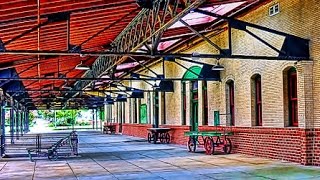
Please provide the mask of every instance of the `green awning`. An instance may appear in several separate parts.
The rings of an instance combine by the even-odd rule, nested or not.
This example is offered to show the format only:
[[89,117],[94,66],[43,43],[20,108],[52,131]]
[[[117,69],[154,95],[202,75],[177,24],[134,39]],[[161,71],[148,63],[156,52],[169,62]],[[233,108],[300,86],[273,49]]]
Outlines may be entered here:
[[198,66],[193,66],[189,68],[190,69],[186,71],[183,77],[183,79],[196,79],[198,78],[202,68]]

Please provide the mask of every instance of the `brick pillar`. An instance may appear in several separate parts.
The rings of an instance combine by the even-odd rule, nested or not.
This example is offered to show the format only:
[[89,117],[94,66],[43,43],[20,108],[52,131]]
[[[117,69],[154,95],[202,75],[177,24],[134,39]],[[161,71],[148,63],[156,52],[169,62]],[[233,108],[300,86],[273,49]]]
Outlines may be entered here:
[[298,76],[298,113],[299,127],[304,129],[301,133],[301,164],[306,165],[313,165],[312,159],[313,161],[314,151],[313,146],[315,142],[314,121],[313,114],[314,116],[313,95],[313,76],[312,72],[313,68],[313,62],[299,62],[296,67],[297,68]]

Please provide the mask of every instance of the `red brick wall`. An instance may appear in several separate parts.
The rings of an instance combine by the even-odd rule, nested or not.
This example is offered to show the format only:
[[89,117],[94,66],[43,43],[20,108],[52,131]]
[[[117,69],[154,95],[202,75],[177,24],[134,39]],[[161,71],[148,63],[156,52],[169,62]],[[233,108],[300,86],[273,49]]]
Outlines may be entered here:
[[[315,165],[320,166],[320,129],[316,129],[313,135],[314,136],[310,135],[309,137],[309,154],[311,154],[312,154],[313,151],[313,155],[314,156],[309,157],[309,159],[312,159],[312,165]],[[312,136],[313,137],[313,140],[310,140],[311,139],[310,136]],[[311,144],[310,142],[311,141]],[[311,153],[310,152],[311,150]]]
[[140,124],[123,124],[122,127],[122,132],[123,134],[137,137],[147,138],[147,132],[148,134],[147,128],[151,128],[152,126],[148,124],[144,125]]
[[[233,153],[239,153],[268,158],[289,161],[299,163],[306,165],[315,165],[320,166],[320,129],[318,129],[313,133],[312,130],[308,130],[297,128],[269,128],[255,127],[251,128],[247,127],[234,127],[225,130],[231,130],[235,134],[231,137],[233,145]],[[185,145],[188,139],[188,138],[184,136],[184,132],[189,130],[189,126],[174,126],[166,125],[161,127],[167,127],[171,128],[170,134],[172,143]],[[151,127],[151,125],[125,124],[123,126],[123,134],[146,138],[147,136],[147,128]],[[198,128],[201,131],[206,131],[223,130],[223,127],[202,126]]]

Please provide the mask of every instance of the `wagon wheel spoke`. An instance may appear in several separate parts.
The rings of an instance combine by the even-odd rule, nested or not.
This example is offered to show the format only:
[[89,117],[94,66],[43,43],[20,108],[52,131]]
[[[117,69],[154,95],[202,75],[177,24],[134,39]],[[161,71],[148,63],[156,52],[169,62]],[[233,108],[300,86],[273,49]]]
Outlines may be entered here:
[[204,147],[206,152],[206,154],[210,155],[214,153],[214,143],[212,139],[213,138],[206,138],[204,143]]
[[224,148],[223,146],[224,153],[229,154],[231,153],[232,148],[232,144],[230,138],[226,138],[225,141]]
[[159,138],[161,143],[164,143],[165,141],[165,134],[164,133],[160,133],[160,137]]
[[148,136],[148,142],[151,143],[152,139],[152,135],[149,131]]
[[190,136],[187,144],[189,152],[195,152],[196,148],[196,142],[195,138],[191,137]]
[[165,143],[168,143],[166,144],[170,143],[170,135],[167,131],[164,136],[165,139]]

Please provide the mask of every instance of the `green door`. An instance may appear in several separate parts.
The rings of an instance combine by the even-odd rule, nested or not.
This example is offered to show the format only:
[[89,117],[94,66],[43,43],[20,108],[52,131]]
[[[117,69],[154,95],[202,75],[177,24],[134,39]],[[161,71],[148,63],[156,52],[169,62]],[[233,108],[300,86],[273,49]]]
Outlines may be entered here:
[[146,104],[142,104],[141,106],[140,104],[140,124],[147,124],[147,105]]
[[197,101],[192,103],[193,105],[192,104],[192,109],[191,124],[190,122],[191,127],[191,131],[198,131],[198,103]]

